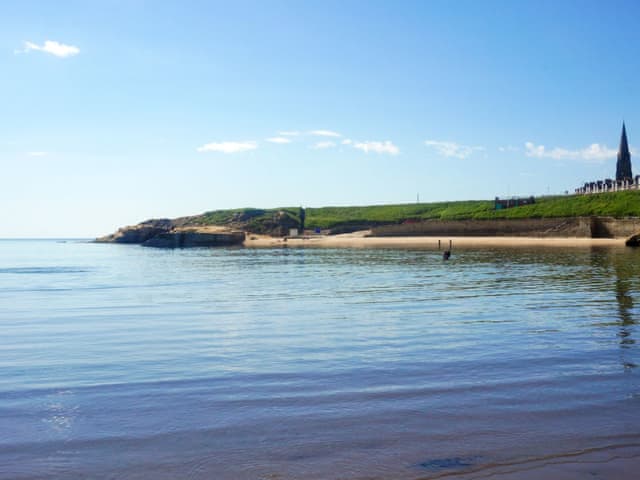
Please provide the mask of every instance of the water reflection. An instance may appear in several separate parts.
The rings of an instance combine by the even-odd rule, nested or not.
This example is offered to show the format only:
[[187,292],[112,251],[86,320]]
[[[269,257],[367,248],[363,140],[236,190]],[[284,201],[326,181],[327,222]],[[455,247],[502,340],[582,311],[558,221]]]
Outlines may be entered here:
[[[94,253],[80,258],[77,249],[49,258],[66,244],[25,250],[24,257],[37,268],[76,264],[88,273],[66,272],[56,281],[70,288],[63,293],[44,289],[42,273],[0,275],[0,352],[0,477],[5,478],[295,478],[450,478],[457,472],[612,445],[640,444],[634,422],[640,414],[635,364],[640,264],[640,249],[459,249],[448,263],[437,250],[346,250],[252,249],[161,251],[105,245],[82,245]],[[14,251],[5,254],[3,268],[22,268]]]
[[620,339],[620,345],[623,350],[622,355],[622,363],[625,368],[633,368],[637,366],[629,357],[630,353],[624,352],[635,344],[635,340],[632,335],[637,322],[634,313],[634,303],[632,295],[633,289],[633,285],[634,273],[635,262],[629,260],[629,255],[612,255],[612,263],[615,274],[615,287],[619,318],[618,325],[619,328],[618,335]]
[[629,350],[636,342],[633,336],[637,322],[637,317],[634,306],[634,295],[638,289],[637,280],[640,269],[637,251],[628,248],[623,250],[613,249],[604,249],[592,248],[592,254],[593,264],[603,267],[612,278],[617,308],[617,318],[609,324],[618,328],[617,333],[621,349],[621,363],[626,368],[633,368],[637,366],[630,358],[631,353]]

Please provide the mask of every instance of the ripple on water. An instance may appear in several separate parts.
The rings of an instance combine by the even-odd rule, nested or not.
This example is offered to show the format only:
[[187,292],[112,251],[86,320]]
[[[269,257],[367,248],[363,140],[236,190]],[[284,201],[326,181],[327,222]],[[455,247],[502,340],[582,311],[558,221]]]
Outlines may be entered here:
[[607,445],[627,444],[638,438],[637,330],[640,257],[635,251],[608,249],[576,250],[459,250],[453,263],[443,263],[438,252],[423,250],[257,250],[239,249],[158,251],[126,246],[46,243],[41,250],[15,242],[0,244],[0,370],[0,432],[0,478],[78,477],[175,478],[415,478],[460,472]]

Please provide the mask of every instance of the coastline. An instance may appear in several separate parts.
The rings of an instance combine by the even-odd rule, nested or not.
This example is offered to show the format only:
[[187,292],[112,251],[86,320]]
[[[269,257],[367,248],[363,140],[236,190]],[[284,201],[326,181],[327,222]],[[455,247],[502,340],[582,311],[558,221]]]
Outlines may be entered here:
[[605,247],[625,247],[625,238],[582,238],[572,237],[568,238],[550,237],[463,236],[416,236],[380,237],[370,236],[370,230],[365,230],[347,234],[331,235],[316,235],[280,238],[263,235],[247,235],[243,245],[248,248],[271,248],[280,247],[303,248],[411,248],[438,250],[438,244],[440,240],[440,250],[448,250],[450,240],[453,249],[460,248],[480,248],[503,247],[523,248],[528,247],[555,247],[578,248]]

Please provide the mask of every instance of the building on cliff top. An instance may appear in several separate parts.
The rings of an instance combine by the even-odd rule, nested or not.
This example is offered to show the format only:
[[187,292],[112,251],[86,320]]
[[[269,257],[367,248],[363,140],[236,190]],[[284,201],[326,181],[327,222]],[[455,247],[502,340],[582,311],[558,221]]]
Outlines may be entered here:
[[514,197],[506,199],[500,199],[499,197],[495,197],[494,206],[494,210],[499,210],[521,206],[534,204],[536,199],[532,196],[524,198],[520,197]]
[[640,175],[632,176],[631,157],[627,137],[625,124],[623,122],[619,148],[617,156],[616,173],[615,180],[609,178],[592,182],[587,182],[582,186],[575,189],[575,194],[584,194],[610,192],[633,189],[640,189]]

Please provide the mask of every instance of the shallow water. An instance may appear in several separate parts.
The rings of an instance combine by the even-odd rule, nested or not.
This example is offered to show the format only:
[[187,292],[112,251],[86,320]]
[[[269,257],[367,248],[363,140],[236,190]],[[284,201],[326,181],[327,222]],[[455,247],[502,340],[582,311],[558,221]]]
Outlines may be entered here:
[[74,241],[1,241],[0,249],[0,479],[64,478],[325,479],[433,478],[585,452],[640,447],[640,394],[638,336],[640,289],[640,251],[628,249],[491,249],[454,251],[453,260],[443,263],[439,252],[427,250],[233,249],[156,250],[134,246],[93,244]]

